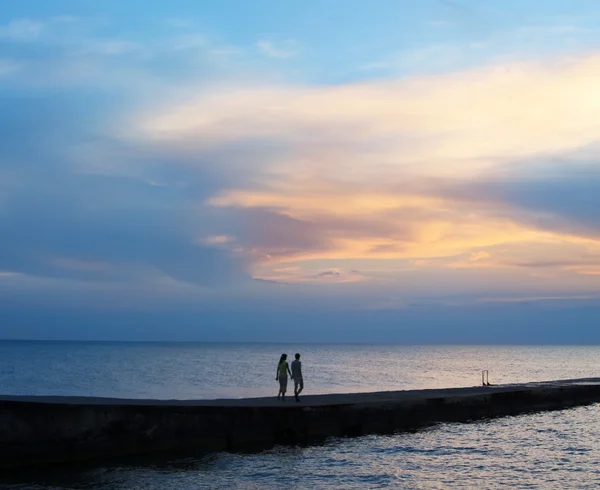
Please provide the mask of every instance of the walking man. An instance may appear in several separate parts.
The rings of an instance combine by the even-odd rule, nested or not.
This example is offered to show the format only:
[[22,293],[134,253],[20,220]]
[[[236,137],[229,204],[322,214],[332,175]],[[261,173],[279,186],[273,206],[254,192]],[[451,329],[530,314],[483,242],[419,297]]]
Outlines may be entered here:
[[302,391],[304,386],[303,381],[300,358],[300,354],[296,352],[295,356],[295,360],[291,364],[291,374],[294,381],[294,391],[296,402],[300,402],[299,395]]

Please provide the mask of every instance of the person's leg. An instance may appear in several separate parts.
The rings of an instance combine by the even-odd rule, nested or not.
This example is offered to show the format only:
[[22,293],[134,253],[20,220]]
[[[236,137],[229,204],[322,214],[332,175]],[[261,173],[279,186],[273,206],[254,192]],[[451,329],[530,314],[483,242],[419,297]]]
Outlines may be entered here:
[[302,392],[304,387],[303,380],[302,378],[299,383],[299,390],[298,388],[296,396],[297,395],[298,395]]

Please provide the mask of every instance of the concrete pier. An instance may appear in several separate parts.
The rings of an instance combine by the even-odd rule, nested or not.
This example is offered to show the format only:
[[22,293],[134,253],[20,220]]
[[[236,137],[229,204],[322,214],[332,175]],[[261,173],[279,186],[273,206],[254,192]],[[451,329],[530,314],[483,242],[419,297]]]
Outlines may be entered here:
[[284,402],[269,398],[185,401],[139,400],[77,397],[32,397],[0,396],[0,469],[60,463],[71,463],[98,458],[115,457],[162,451],[189,449],[198,452],[258,450],[280,444],[306,444],[322,441],[331,436],[352,436],[410,430],[442,422],[465,422],[485,418],[519,414],[533,411],[552,410],[600,402],[600,378],[499,386],[334,395],[303,396],[299,404],[291,396]]

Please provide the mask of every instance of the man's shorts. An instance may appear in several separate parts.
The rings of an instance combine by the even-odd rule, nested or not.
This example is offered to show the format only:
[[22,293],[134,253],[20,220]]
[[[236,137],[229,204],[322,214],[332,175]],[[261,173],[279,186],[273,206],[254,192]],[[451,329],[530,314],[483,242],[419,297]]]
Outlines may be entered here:
[[303,378],[301,377],[297,377],[299,378],[294,378],[294,385],[295,389],[299,387],[302,388],[303,388]]

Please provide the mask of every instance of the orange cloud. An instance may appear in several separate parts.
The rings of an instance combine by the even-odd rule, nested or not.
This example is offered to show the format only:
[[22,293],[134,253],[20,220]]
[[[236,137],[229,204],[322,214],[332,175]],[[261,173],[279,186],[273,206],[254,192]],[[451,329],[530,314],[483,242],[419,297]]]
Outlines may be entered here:
[[234,238],[226,235],[211,235],[199,240],[201,244],[210,245],[222,245],[230,243],[234,241]]
[[[515,172],[540,158],[572,152],[597,141],[600,122],[600,97],[597,86],[600,78],[600,53],[545,63],[519,63],[479,68],[445,75],[332,86],[229,86],[207,91],[185,104],[160,107],[135,119],[136,137],[212,156],[232,145],[253,142],[248,151],[263,162],[256,170],[257,178],[244,186],[234,186],[211,197],[205,204],[213,207],[262,212],[262,219],[248,224],[262,229],[249,245],[240,235],[235,250],[252,258],[252,275],[271,280],[306,282],[316,271],[281,269],[310,261],[364,260],[412,260],[414,265],[461,269],[490,268],[519,268],[516,264],[540,252],[566,263],[583,250],[600,248],[600,237],[555,230],[542,225],[541,214],[527,213],[506,202],[480,200],[476,202],[460,196],[449,197],[431,183],[443,178],[445,182],[466,184],[478,177]],[[560,268],[563,272],[579,275],[596,273],[595,264],[582,269]],[[276,235],[290,238],[285,246],[271,238]],[[267,216],[281,218],[269,226]]]
[[346,270],[342,268],[321,269],[294,267],[276,267],[274,268],[269,265],[258,266],[253,269],[253,277],[261,279],[280,283],[301,284],[339,284],[363,282],[369,279],[358,271],[354,270]]
[[489,253],[482,251],[478,251],[480,252],[472,252],[469,257],[469,261],[477,261],[485,259],[490,257]]
[[571,243],[600,243],[590,239],[547,231],[524,225],[507,218],[493,217],[488,209],[473,213],[470,203],[424,196],[380,194],[371,196],[353,192],[340,185],[338,190],[330,185],[326,194],[304,191],[281,193],[276,189],[258,192],[231,192],[208,201],[212,206],[227,207],[269,209],[271,213],[283,215],[312,225],[311,233],[321,236],[324,247],[292,251],[282,250],[280,254],[266,242],[261,252],[271,261],[310,260],[321,258],[408,258],[423,259],[439,257],[451,257],[468,253],[465,262],[477,262],[489,258],[490,254],[482,249],[503,244],[526,243],[551,244],[558,242]]

